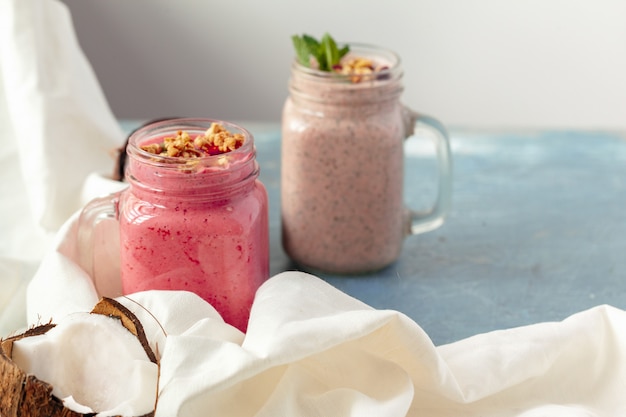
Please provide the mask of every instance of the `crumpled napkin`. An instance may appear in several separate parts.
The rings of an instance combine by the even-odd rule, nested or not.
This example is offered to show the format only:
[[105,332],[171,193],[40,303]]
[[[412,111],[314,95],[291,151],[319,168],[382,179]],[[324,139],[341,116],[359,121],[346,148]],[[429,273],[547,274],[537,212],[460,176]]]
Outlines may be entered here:
[[0,5],[0,196],[0,323],[2,334],[18,325],[25,325],[25,287],[60,226],[96,192],[103,192],[103,188],[93,188],[87,179],[97,173],[112,171],[111,151],[123,144],[124,135],[110,110],[91,67],[81,51],[74,33],[70,13],[64,4],[56,0],[1,0]]
[[102,169],[112,170],[111,152],[122,144],[125,136],[110,110],[90,65],[81,50],[74,33],[69,11],[64,4],[56,0],[3,0],[0,5],[0,191],[3,195],[0,222],[3,238],[0,244],[1,255],[22,259],[39,260],[45,248],[40,242],[48,243],[50,232],[56,231],[76,209],[82,206],[82,189],[84,180],[90,173]]
[[[626,401],[623,391],[626,378],[626,312],[607,306],[600,306],[577,314],[561,322],[545,323],[482,334],[454,343],[436,347],[418,324],[400,312],[375,309],[343,293],[321,279],[301,272],[287,271],[270,278],[259,290],[254,302],[246,335],[225,323],[211,306],[192,293],[172,291],[149,291],[117,298],[141,319],[154,350],[160,353],[160,377],[157,416],[335,416],[394,416],[593,416],[626,415]],[[55,321],[75,311],[89,311],[101,296],[90,278],[77,262],[76,234],[78,218],[75,214],[57,235],[56,249],[47,255],[28,290],[28,310],[31,323]],[[106,261],[100,268],[113,268]]]

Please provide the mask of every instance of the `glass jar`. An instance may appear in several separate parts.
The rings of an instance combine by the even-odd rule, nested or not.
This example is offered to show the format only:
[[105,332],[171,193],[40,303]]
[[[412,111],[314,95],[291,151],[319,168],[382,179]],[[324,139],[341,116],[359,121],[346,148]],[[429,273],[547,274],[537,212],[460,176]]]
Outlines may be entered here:
[[[129,187],[110,198],[96,200],[83,209],[80,229],[92,228],[97,219],[114,215],[119,223],[120,249],[120,273],[124,294],[148,290],[185,290],[194,292],[210,303],[221,314],[225,321],[245,332],[250,310],[257,289],[269,276],[268,198],[265,187],[258,179],[259,169],[255,156],[253,137],[247,130],[231,123],[207,119],[174,119],[148,125],[133,133],[128,141],[126,176]],[[241,133],[244,138],[243,144],[230,152],[190,159],[157,155],[143,150],[141,146],[154,143],[162,143],[165,136],[176,136],[177,131],[186,131],[193,137],[203,134],[214,123],[219,123],[232,133]]]
[[[400,103],[403,73],[399,57],[393,52],[373,46],[350,44],[351,55],[371,59],[385,68],[375,74],[358,77],[308,68],[296,62],[292,64],[289,88],[290,94],[284,105],[282,119],[281,194],[282,237],[284,250],[294,261],[306,269],[337,274],[356,274],[376,271],[394,262],[400,255],[404,238],[408,235],[421,233],[440,227],[450,206],[451,182],[451,159],[448,137],[444,127],[436,119],[416,113]],[[403,202],[404,172],[404,142],[419,124],[433,131],[438,156],[439,184],[437,201],[427,215],[420,215],[406,208]]]

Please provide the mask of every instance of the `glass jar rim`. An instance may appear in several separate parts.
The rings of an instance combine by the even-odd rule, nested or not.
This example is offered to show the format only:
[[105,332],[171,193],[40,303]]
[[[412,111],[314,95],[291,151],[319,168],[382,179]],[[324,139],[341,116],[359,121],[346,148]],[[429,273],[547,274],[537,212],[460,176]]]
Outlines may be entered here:
[[[338,45],[339,49],[347,45],[351,48],[347,55],[352,55],[367,58],[372,58],[375,62],[377,57],[382,59],[390,64],[385,68],[376,73],[376,79],[385,80],[396,74],[401,73],[402,69],[402,64],[400,56],[394,51],[390,49],[372,44],[352,42],[345,42]],[[298,62],[298,58],[293,58],[292,69],[304,74],[308,77],[319,79],[324,79],[341,82],[350,80],[352,75],[338,73],[333,71],[323,71],[316,68],[306,66]]]
[[[128,155],[164,168],[170,167],[178,169],[182,166],[196,167],[200,166],[205,167],[220,166],[224,164],[224,160],[245,160],[248,154],[253,158],[255,152],[253,135],[245,128],[235,123],[217,119],[207,118],[170,118],[145,125],[133,132],[129,138],[126,151]],[[191,159],[151,153],[141,148],[141,140],[148,141],[152,138],[173,135],[180,131],[203,133],[214,123],[218,123],[232,133],[241,133],[244,137],[243,145],[231,151],[214,155],[206,155]]]

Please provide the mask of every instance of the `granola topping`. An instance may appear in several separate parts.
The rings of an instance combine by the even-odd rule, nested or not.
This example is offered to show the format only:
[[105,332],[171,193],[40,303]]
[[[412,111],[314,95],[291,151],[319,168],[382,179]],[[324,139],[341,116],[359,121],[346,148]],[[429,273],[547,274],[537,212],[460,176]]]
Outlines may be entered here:
[[344,75],[349,75],[352,82],[357,83],[366,80],[376,79],[381,71],[388,69],[388,67],[383,65],[377,65],[370,59],[359,57],[352,57],[343,60],[338,64],[332,67],[334,72]]
[[216,123],[212,123],[205,133],[192,138],[190,134],[186,131],[179,130],[175,136],[171,136],[165,137],[161,143],[154,143],[142,146],[141,149],[145,151],[156,155],[174,157],[179,157],[185,159],[191,159],[222,154],[232,151],[240,147],[244,141],[244,136],[240,133],[233,133],[227,130],[223,125]]

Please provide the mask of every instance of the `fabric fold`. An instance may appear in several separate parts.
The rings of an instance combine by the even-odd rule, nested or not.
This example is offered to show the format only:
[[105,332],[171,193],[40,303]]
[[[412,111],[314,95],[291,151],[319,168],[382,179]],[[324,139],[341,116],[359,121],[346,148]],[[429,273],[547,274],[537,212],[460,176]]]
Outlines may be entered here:
[[[271,416],[281,415],[332,416],[567,416],[574,415],[601,416],[626,414],[626,402],[622,397],[622,382],[626,376],[626,312],[609,306],[600,306],[574,315],[561,322],[542,323],[477,335],[448,345],[436,346],[416,322],[400,312],[392,310],[377,310],[335,288],[320,278],[302,272],[286,271],[271,278],[259,289],[253,305],[247,335],[225,323],[213,307],[194,294],[180,291],[147,291],[117,298],[140,318],[153,348],[160,356],[159,399],[156,416],[201,416],[208,415]],[[28,290],[29,317],[33,320],[57,320],[77,309],[89,310],[100,294],[88,275],[76,264],[76,215],[60,230],[55,251],[49,253]],[[100,268],[115,267],[109,262],[99,262]]]
[[[82,204],[80,198],[83,181],[94,170],[112,170],[112,152],[123,143],[124,134],[112,113],[91,67],[81,50],[75,35],[69,11],[64,4],[56,0],[6,0],[0,3],[0,77],[2,98],[0,108],[0,140],[3,150],[0,154],[0,160],[10,162],[8,168],[1,168],[2,182],[11,181],[16,186],[6,190],[20,205],[6,207],[11,217],[28,220],[14,227],[9,223],[3,225],[11,242],[21,242],[19,236],[40,237],[49,232],[55,232]],[[35,259],[42,254],[32,240],[20,248],[6,248],[11,256]]]

